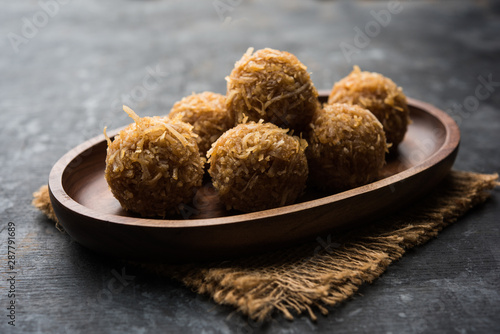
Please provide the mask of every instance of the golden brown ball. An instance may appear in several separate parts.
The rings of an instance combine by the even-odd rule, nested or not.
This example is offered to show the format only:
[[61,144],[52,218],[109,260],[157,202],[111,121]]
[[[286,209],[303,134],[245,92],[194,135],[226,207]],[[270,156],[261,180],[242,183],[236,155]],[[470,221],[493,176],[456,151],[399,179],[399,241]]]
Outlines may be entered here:
[[200,156],[198,148],[191,125],[180,121],[171,120],[166,117],[148,117],[140,118],[128,106],[123,109],[136,121],[118,133],[112,142],[108,137],[108,146],[106,160],[105,178],[113,194],[125,210],[136,212],[143,216],[163,216],[175,212],[181,203],[187,203],[191,201],[197,188],[201,186],[202,182],[204,161]]
[[353,71],[347,76],[334,84],[333,88],[329,96],[328,103],[344,103],[355,104],[371,111],[382,124],[389,144],[392,144],[391,150],[395,150],[404,137],[410,122],[409,111],[406,98],[401,87],[399,87],[390,79],[378,73],[363,71],[356,65]]
[[309,159],[310,178],[313,184],[321,189],[331,191],[342,191],[363,185],[376,180],[380,169],[384,165],[387,148],[386,139],[382,125],[371,112],[357,105],[339,104],[329,104],[314,114],[309,135],[309,146],[307,150],[307,155]]
[[262,119],[266,122],[271,122],[281,127],[293,129],[297,133],[307,128],[314,112],[320,106],[317,100],[318,94],[311,80],[306,67],[292,54],[267,48],[254,52],[251,47],[236,64],[230,75],[226,78],[227,82],[227,107],[236,124],[242,123],[246,119],[257,122]]
[[218,139],[208,153],[210,166],[209,173],[218,192],[221,202],[225,204],[228,209],[235,209],[246,212],[262,210],[292,204],[304,190],[308,174],[307,158],[304,151],[307,146],[306,141],[296,136],[288,135],[286,129],[282,129],[271,123],[261,123],[250,122],[245,124],[241,124],[229,130]]
[[180,120],[193,125],[193,132],[198,135],[198,145],[201,155],[204,156],[214,142],[226,131],[232,126],[226,107],[226,99],[223,95],[210,92],[204,92],[197,94],[192,94],[175,103],[169,114],[169,118],[173,118],[180,117]]

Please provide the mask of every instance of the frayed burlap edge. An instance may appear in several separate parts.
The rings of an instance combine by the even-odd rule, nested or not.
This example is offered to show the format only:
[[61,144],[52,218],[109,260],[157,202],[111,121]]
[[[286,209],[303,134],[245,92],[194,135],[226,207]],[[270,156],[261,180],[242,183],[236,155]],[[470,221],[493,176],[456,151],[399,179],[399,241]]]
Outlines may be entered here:
[[38,209],[47,216],[47,217],[55,222],[55,226],[59,231],[64,232],[64,230],[62,226],[57,219],[56,215],[51,204],[50,199],[49,190],[47,185],[44,185],[39,188],[39,190],[33,193],[32,205]]
[[[438,232],[476,205],[485,201],[489,196],[489,191],[498,185],[498,174],[491,175],[457,171],[452,171],[447,177],[433,192],[409,209],[359,230],[338,234],[319,237],[315,241],[293,248],[280,250],[262,255],[235,260],[213,263],[182,265],[160,265],[142,264],[141,267],[149,271],[178,280],[198,293],[209,295],[218,304],[230,305],[253,320],[262,321],[269,318],[274,311],[279,311],[288,319],[293,319],[293,313],[299,315],[307,311],[312,320],[316,320],[315,309],[326,315],[329,308],[351,297],[364,282],[370,283],[384,272],[390,263],[400,258],[408,249],[421,244],[436,236]],[[42,187],[35,195],[33,204],[53,220],[57,221],[50,204],[46,188]]]

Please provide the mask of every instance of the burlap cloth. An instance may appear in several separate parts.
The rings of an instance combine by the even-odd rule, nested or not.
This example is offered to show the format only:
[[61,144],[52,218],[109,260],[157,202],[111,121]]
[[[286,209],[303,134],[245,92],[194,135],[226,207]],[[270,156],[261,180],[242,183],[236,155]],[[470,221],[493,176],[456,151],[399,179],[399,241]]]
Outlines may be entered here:
[[[441,184],[427,196],[412,206],[361,229],[318,237],[315,241],[293,248],[241,259],[214,263],[182,265],[140,265],[143,269],[177,280],[198,293],[209,295],[216,303],[231,305],[244,314],[255,320],[265,320],[278,311],[288,319],[293,319],[293,314],[301,314],[307,312],[312,319],[316,319],[315,310],[327,315],[328,308],[341,302],[352,296],[362,284],[371,282],[383,273],[390,263],[400,258],[408,249],[421,244],[436,236],[445,227],[452,223],[474,206],[485,201],[489,196],[489,191],[498,185],[498,174],[491,175],[457,171],[452,171]],[[46,185],[34,194],[33,205],[42,211],[60,227],[51,206]]]

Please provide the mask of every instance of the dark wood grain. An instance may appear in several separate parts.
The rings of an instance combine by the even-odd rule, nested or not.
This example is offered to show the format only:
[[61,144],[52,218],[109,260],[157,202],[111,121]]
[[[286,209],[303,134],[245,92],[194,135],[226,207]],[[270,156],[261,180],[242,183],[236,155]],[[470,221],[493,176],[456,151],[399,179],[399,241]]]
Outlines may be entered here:
[[[244,255],[299,243],[331,230],[348,228],[362,222],[369,222],[402,206],[424,194],[441,181],[451,167],[457,153],[460,135],[457,126],[449,116],[431,105],[409,99],[412,123],[396,155],[390,156],[379,180],[370,184],[337,194],[326,194],[308,188],[299,203],[274,209],[245,214],[234,211],[226,211],[219,202],[208,180],[195,197],[194,201],[181,209],[181,214],[163,219],[145,219],[124,211],[109,190],[104,178],[106,143],[103,136],[95,137],[72,150],[56,163],[50,175],[49,186],[55,211],[63,227],[76,241],[93,250],[121,258],[173,262],[200,261]],[[322,92],[321,99],[326,97]],[[110,133],[116,134],[119,129]]]

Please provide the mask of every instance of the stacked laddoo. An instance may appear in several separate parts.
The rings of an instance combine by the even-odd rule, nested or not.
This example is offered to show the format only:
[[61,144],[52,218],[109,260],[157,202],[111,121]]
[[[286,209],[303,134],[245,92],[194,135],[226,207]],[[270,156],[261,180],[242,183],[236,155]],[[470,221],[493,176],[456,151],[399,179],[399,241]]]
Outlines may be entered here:
[[205,92],[197,94],[193,94],[175,103],[168,116],[168,117],[174,119],[180,116],[180,120],[193,125],[193,132],[198,135],[197,140],[201,156],[205,156],[213,143],[226,131],[232,126],[226,107],[226,99],[224,95],[209,92]]
[[222,201],[228,209],[235,209],[247,212],[268,209],[294,203],[305,188],[308,172],[308,166],[305,151],[307,144],[305,140],[298,137],[287,134],[288,130],[280,128],[273,124],[260,122],[258,123],[252,122],[240,124],[224,133],[214,144],[208,154],[210,166],[209,173]]
[[406,98],[401,87],[399,87],[390,79],[378,73],[363,71],[355,65],[353,71],[346,77],[334,84],[328,99],[328,103],[346,103],[358,105],[372,112],[382,124],[388,141],[392,145],[390,150],[395,150],[404,137],[407,127],[410,122],[409,111]]
[[260,120],[273,123],[281,127],[294,130],[296,134],[306,129],[314,113],[319,107],[317,91],[312,82],[306,67],[292,54],[268,48],[254,52],[251,47],[236,64],[230,75],[226,78],[227,82],[227,108],[236,125],[247,120],[256,122]]
[[141,118],[128,107],[123,108],[135,122],[119,132],[113,141],[107,137],[108,145],[106,160],[105,178],[114,196],[125,210],[134,212],[146,217],[159,216],[163,217],[176,211],[178,206],[182,203],[189,203],[195,194],[197,188],[201,186],[204,172],[204,159],[200,156],[197,143],[191,125],[177,120],[172,120],[165,117],[147,117]]
[[108,137],[105,177],[112,192],[124,209],[146,216],[164,216],[177,211],[180,204],[189,203],[202,183],[206,158],[209,164],[208,173],[222,203],[226,208],[247,212],[270,209],[294,203],[304,191],[308,178],[313,186],[331,193],[358,187],[377,180],[389,147],[395,148],[402,141],[410,121],[406,98],[401,89],[391,80],[377,73],[363,72],[355,65],[354,71],[333,86],[327,103],[320,105],[318,95],[305,66],[292,54],[272,49],[264,49],[254,52],[251,47],[236,64],[227,80],[227,96],[208,92],[193,94],[176,102],[167,117],[140,117],[127,107],[123,109],[134,119],[133,123],[119,133],[112,142]]

